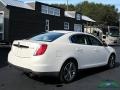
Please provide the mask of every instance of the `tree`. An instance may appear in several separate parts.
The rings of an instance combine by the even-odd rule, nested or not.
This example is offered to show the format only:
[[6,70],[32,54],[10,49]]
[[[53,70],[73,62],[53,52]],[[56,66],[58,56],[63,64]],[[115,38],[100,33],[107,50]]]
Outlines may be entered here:
[[110,25],[116,25],[118,21],[118,17],[117,8],[116,10],[115,6],[111,5],[106,5],[100,4],[90,3],[86,1],[85,2],[77,4],[76,7],[76,11],[80,12],[85,15],[88,16],[98,22],[97,23],[97,24]]
[[[67,10],[67,5],[65,4],[51,4],[54,6],[60,7],[66,10]],[[69,11],[75,11],[76,10],[74,5],[70,4],[68,5],[69,9],[68,7]]]
[[[69,10],[72,11],[76,11],[82,13],[82,14],[87,16],[91,18],[96,21],[99,26],[99,24],[106,25],[117,25],[118,23],[118,11],[117,13],[118,10],[114,7],[116,6],[110,5],[98,4],[94,3],[90,3],[87,1],[83,1],[85,2],[79,3],[76,5],[74,5],[70,4],[69,6]],[[57,6],[65,9],[66,10],[67,10],[67,6],[64,4],[57,4],[54,6]]]

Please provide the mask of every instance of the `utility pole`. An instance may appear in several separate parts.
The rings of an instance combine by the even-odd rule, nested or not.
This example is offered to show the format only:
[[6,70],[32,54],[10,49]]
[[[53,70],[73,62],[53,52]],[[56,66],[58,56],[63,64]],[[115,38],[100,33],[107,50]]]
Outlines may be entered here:
[[120,12],[119,14],[119,38],[120,36]]
[[67,1],[67,12],[69,9],[68,4],[68,0]]

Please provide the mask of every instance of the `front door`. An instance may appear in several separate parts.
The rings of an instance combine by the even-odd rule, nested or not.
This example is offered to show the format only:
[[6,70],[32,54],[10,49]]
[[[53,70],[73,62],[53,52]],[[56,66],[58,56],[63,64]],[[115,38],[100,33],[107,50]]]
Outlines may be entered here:
[[92,59],[93,63],[92,61],[91,66],[99,66],[105,64],[108,57],[107,57],[109,53],[108,52],[106,49],[106,47],[104,47],[102,43],[96,38],[92,36],[88,36],[89,39],[91,43],[89,46],[90,46],[92,52],[89,52],[92,54],[93,60]]
[[78,61],[79,67],[77,67],[82,69],[83,68],[87,68],[91,66],[91,64],[93,64],[94,63],[93,54],[95,54],[91,47],[91,45],[89,45],[89,42],[86,36],[87,35],[81,34],[75,34],[77,35],[73,35],[71,38],[71,40],[74,45],[76,52],[76,56]]

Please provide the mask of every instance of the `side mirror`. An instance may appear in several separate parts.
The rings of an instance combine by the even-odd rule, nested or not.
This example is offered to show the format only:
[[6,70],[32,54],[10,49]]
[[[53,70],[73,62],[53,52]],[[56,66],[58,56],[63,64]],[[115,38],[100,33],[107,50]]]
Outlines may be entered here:
[[106,36],[103,36],[103,39],[106,39]]
[[103,40],[102,43],[103,41],[103,46],[107,47],[108,46],[106,42]]

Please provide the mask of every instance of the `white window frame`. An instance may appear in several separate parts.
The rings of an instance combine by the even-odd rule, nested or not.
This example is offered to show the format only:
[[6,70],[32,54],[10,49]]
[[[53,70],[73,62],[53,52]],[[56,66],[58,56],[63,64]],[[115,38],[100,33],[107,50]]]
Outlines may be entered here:
[[48,6],[44,5],[41,5],[41,13],[46,14],[57,16],[60,16],[60,9]]
[[0,33],[2,33],[2,40],[4,40],[4,16],[4,11],[0,11],[1,14],[2,12],[3,22],[3,23],[0,24],[3,24],[2,28],[3,26],[3,29]]
[[60,16],[60,9],[54,8],[54,15],[56,16]]
[[53,15],[54,15],[54,8],[53,7],[49,7],[48,12],[48,14]]
[[[46,19],[45,24],[45,31],[49,31],[49,21],[50,20]],[[46,29],[46,27],[47,27],[47,28]]]
[[48,14],[48,6],[44,5],[41,5],[41,13]]
[[69,22],[64,22],[64,28],[65,30],[69,30]]
[[81,20],[81,15],[80,14],[76,14],[76,18],[77,20]]

